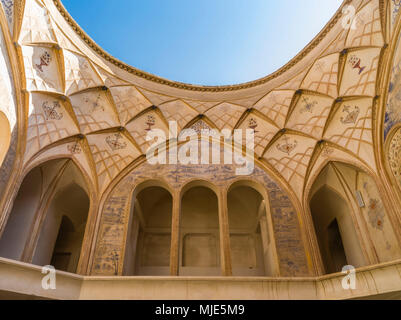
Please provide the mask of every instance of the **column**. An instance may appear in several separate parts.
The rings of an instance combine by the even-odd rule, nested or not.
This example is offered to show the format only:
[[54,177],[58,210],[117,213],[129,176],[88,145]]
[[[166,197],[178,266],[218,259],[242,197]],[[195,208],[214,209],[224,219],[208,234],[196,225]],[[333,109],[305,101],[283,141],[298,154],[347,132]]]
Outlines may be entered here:
[[179,260],[180,230],[181,208],[181,196],[179,191],[175,191],[173,195],[172,218],[171,242],[170,259],[170,276],[179,276]]
[[222,274],[224,276],[232,276],[232,264],[231,257],[230,238],[228,216],[227,194],[226,190],[221,190],[218,195],[219,217],[220,241],[220,250]]

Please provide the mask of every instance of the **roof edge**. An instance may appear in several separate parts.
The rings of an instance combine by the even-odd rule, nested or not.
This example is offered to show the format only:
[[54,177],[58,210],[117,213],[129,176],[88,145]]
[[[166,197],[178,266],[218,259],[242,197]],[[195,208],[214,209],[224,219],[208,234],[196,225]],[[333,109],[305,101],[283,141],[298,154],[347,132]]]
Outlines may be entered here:
[[79,25],[69,13],[62,3],[62,0],[53,0],[53,2],[59,12],[65,20],[85,43],[101,57],[110,63],[123,70],[129,73],[149,81],[179,89],[201,92],[226,92],[246,89],[258,86],[266,83],[280,76],[289,70],[299,62],[315,48],[316,48],[325,37],[334,27],[342,16],[342,11],[345,5],[349,3],[349,0],[345,0],[335,14],[322,30],[310,43],[285,65],[276,71],[263,78],[245,83],[233,85],[211,86],[194,85],[170,80],[142,71],[123,62],[107,52],[92,39]]

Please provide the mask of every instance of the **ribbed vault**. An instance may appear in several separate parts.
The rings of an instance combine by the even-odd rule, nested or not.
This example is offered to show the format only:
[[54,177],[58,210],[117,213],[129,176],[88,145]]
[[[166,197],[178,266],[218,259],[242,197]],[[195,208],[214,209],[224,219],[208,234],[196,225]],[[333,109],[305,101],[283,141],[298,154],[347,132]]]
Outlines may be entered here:
[[[295,58],[280,70],[265,78],[241,85],[220,87],[199,87],[173,82],[150,75],[123,64],[103,51],[82,31],[68,14],[59,0],[25,0],[25,9],[19,5],[20,16],[16,15],[17,21],[10,21],[10,30],[19,49],[20,61],[25,71],[25,95],[30,104],[26,114],[27,142],[24,160],[24,167],[31,167],[56,155],[72,157],[86,172],[99,192],[103,193],[121,172],[144,155],[149,145],[145,138],[149,128],[167,130],[168,121],[176,120],[180,130],[187,128],[215,128],[219,129],[254,128],[256,135],[255,156],[273,176],[288,183],[288,188],[302,201],[305,189],[314,167],[330,159],[360,164],[372,172],[377,172],[374,155],[373,116],[377,99],[377,78],[382,52],[392,27],[384,29],[393,1],[365,0],[346,1],[324,30]],[[357,8],[352,24],[355,28],[344,28],[342,9],[347,3]]]

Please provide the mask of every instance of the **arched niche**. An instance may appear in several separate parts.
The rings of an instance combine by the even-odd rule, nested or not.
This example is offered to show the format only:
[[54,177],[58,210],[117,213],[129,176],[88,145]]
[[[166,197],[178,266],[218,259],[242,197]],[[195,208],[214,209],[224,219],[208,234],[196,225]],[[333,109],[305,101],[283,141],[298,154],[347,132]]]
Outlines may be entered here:
[[219,219],[218,198],[214,190],[214,186],[204,181],[193,181],[185,186],[182,191],[181,202],[180,239],[180,260],[179,275],[184,276],[217,276],[221,275],[220,246],[220,236]]
[[172,196],[166,184],[158,181],[151,180],[143,183],[136,188],[133,194],[131,209],[131,215],[127,240],[124,267],[124,275],[130,276],[134,275],[151,276],[169,275],[171,238],[172,210]]
[[231,253],[232,267],[234,276],[273,276],[278,274],[278,263],[271,219],[269,201],[265,189],[257,183],[250,181],[237,181],[229,187],[227,195],[227,203]]
[[38,265],[53,265],[60,270],[71,272],[75,272],[80,258],[82,244],[84,236],[90,203],[85,180],[81,172],[74,162],[68,159],[59,159],[46,162],[31,170],[24,178],[0,240],[0,256],[32,263]]
[[7,118],[4,113],[0,111],[0,168],[9,148],[11,139],[11,131],[9,122]]
[[[132,199],[136,192],[146,186],[158,185],[170,191],[174,199],[173,203],[174,215],[172,228],[182,226],[180,218],[185,214],[182,201],[187,191],[195,187],[203,187],[212,191],[209,202],[214,204],[212,210],[216,212],[213,219],[218,219],[218,197],[221,202],[227,197],[224,193],[231,185],[245,178],[236,174],[237,166],[224,164],[216,165],[154,165],[146,162],[139,164],[133,164],[120,179],[116,179],[115,184],[110,186],[110,190],[105,196],[105,201],[100,209],[101,213],[94,252],[91,271],[92,275],[106,276],[133,274],[127,271],[127,265],[133,264],[125,262],[128,256],[133,257],[133,250],[127,247],[127,239],[130,239],[129,231],[131,226]],[[245,180],[267,200],[269,205],[272,231],[269,235],[271,239],[272,246],[276,247],[276,257],[271,261],[277,261],[274,272],[274,276],[310,276],[310,265],[307,260],[306,251],[299,216],[292,202],[290,195],[281,187],[279,183],[271,178],[267,172],[256,163],[254,173]],[[195,268],[183,266],[182,256],[184,239],[182,233],[178,233],[178,240],[173,233],[174,249],[171,256],[171,274],[187,275],[221,275],[220,251],[218,254],[216,267],[202,267],[197,274]],[[215,240],[220,250],[220,235],[216,235]],[[203,202],[199,200],[200,207],[205,206]],[[269,250],[269,254],[273,254],[274,250]],[[223,202],[219,206],[223,209]]]
[[370,175],[360,169],[348,164],[337,162],[331,162],[322,170],[312,186],[309,198],[309,205],[326,273],[338,272],[347,264],[359,267],[376,263],[390,261],[396,259],[400,256],[400,249],[391,224],[384,207],[376,183]]
[[315,193],[310,202],[310,207],[317,237],[326,273],[333,273],[340,272],[344,266],[348,265],[359,266],[365,265],[365,262],[350,212],[352,209],[344,198],[325,184]]

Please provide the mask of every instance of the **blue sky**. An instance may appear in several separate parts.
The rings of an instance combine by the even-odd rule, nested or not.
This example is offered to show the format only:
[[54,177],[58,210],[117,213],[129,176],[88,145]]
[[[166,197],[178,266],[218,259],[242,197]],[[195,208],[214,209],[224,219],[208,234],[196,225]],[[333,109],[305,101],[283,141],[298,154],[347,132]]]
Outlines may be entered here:
[[315,37],[334,14],[341,4],[343,0],[61,0],[74,18],[89,35],[108,52],[117,58],[137,68],[168,79],[182,82],[205,85],[221,85],[236,84],[261,78],[273,72],[290,60]]

